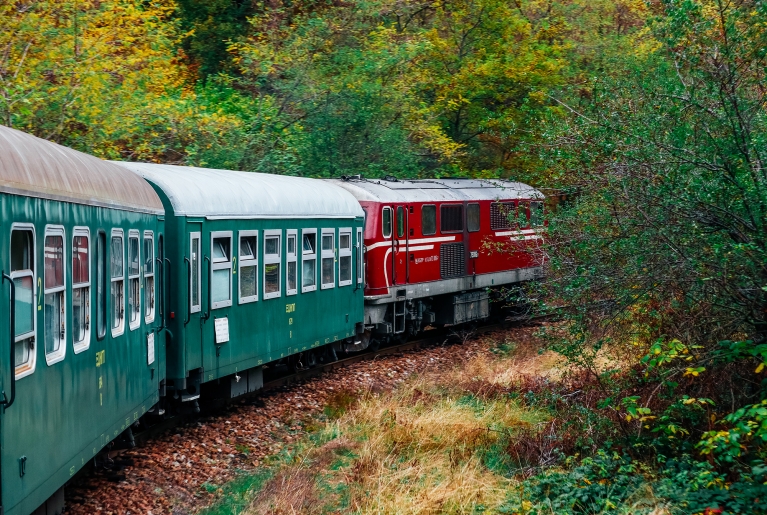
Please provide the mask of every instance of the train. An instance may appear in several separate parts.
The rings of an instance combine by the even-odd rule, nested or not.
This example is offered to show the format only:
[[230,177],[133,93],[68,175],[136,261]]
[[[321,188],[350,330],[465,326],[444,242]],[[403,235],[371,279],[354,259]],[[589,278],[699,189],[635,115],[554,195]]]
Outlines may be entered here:
[[2,277],[0,347],[0,515],[58,515],[64,508],[64,486],[84,467],[116,442],[130,441],[134,426],[175,413],[195,413],[201,399],[232,399],[262,389],[265,373],[284,367],[306,367],[409,336],[433,327],[472,323],[490,318],[503,302],[492,302],[507,290],[542,277],[546,253],[540,252],[545,230],[543,193],[525,184],[499,180],[362,178],[319,179],[146,163],[107,161],[0,125],[0,266]]

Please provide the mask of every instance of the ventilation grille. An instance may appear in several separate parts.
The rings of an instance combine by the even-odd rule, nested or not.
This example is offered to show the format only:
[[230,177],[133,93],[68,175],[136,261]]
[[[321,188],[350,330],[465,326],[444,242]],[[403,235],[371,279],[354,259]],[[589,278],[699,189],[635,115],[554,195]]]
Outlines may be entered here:
[[493,202],[491,205],[491,230],[509,229],[511,226],[510,219],[514,212],[515,207],[513,202]]
[[441,276],[443,279],[461,276],[465,275],[465,268],[464,243],[450,243],[448,244],[442,244],[440,250],[440,264]]

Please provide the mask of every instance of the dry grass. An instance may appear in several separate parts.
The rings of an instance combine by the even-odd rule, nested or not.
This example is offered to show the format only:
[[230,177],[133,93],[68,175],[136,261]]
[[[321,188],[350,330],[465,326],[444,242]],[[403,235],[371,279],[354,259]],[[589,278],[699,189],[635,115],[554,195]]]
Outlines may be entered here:
[[[498,356],[482,352],[462,366],[448,371],[432,372],[410,379],[394,392],[366,395],[321,431],[319,441],[295,455],[258,494],[248,514],[305,514],[338,513],[379,514],[463,514],[485,510],[490,513],[503,503],[515,481],[509,477],[507,450],[518,434],[528,436],[544,429],[547,415],[526,407],[506,395],[506,389],[522,374],[550,374],[554,379],[557,361],[550,355],[540,355],[515,345],[516,352]],[[471,387],[479,384],[488,386],[484,390]],[[488,342],[489,348],[498,342]]]

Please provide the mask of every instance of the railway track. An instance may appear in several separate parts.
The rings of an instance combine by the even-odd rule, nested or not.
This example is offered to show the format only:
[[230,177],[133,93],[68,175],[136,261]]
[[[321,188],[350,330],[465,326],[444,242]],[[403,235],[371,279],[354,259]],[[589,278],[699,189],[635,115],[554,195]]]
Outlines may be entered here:
[[[508,317],[504,321],[485,324],[469,329],[461,329],[453,327],[428,330],[425,335],[417,339],[389,345],[376,350],[364,351],[349,357],[328,363],[319,363],[313,367],[277,377],[265,382],[262,389],[233,399],[211,401],[202,405],[204,412],[217,411],[235,402],[257,398],[267,392],[277,390],[335,370],[341,369],[360,362],[374,360],[383,356],[393,355],[434,345],[454,344],[504,328],[512,324],[532,323],[552,319],[558,315],[552,313],[533,316]],[[198,418],[198,414],[171,416],[134,434],[135,444],[142,444],[161,434]],[[110,458],[118,455],[128,449],[122,448],[109,451]]]

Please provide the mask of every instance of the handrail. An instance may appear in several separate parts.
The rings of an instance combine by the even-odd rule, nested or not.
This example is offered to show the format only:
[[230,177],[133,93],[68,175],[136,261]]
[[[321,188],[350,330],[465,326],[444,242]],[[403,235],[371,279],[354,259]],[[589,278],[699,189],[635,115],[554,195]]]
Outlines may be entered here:
[[[187,302],[187,317],[185,322],[184,323],[184,327],[190,322],[191,318],[191,302]],[[188,257],[184,256],[184,260],[187,265],[188,277],[192,278],[191,277],[191,263]]]
[[165,287],[165,274],[163,270],[163,262],[161,258],[155,258],[156,263],[161,271],[161,275],[160,276],[162,280],[159,285],[161,294],[159,302],[155,301],[159,306],[160,313],[161,317],[161,325],[158,329],[158,331],[162,331],[166,327],[165,310],[164,300],[167,294]]
[[166,257],[164,260],[167,265],[167,283],[166,298],[168,301],[167,311],[170,311],[170,295],[172,291],[172,276],[171,274],[172,270],[171,263],[170,259]]
[[3,400],[0,403],[6,411],[14,402],[16,393],[16,380],[15,345],[15,324],[16,306],[15,299],[16,295],[15,284],[12,278],[3,271],[2,276],[2,280],[8,280],[10,284],[10,302],[11,306],[10,313],[10,352],[11,384],[11,396],[9,401],[7,398],[3,389],[2,393]]
[[212,266],[211,261],[209,256],[205,256],[204,258],[208,263],[208,277],[207,314],[202,318],[205,322],[210,318],[211,312],[211,295],[212,279],[211,280],[212,273],[212,269],[211,271]]

